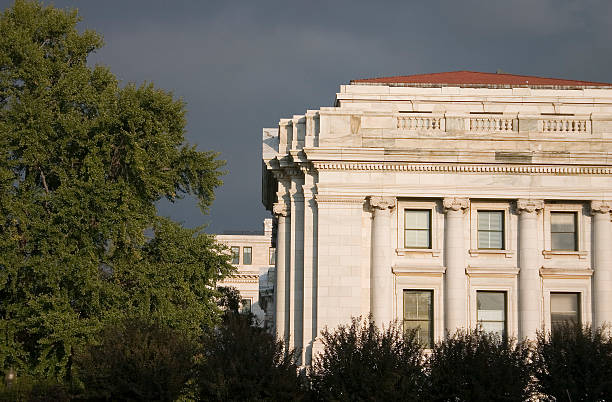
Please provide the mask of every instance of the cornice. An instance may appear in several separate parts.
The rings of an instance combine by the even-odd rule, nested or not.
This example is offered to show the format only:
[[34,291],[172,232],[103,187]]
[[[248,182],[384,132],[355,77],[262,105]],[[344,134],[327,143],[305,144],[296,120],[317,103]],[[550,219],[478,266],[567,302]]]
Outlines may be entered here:
[[435,172],[480,173],[521,174],[531,174],[554,175],[564,174],[567,175],[608,175],[612,174],[612,166],[574,166],[528,165],[476,164],[432,163],[379,162],[313,162],[314,168],[318,170],[341,171],[386,171],[409,172]]

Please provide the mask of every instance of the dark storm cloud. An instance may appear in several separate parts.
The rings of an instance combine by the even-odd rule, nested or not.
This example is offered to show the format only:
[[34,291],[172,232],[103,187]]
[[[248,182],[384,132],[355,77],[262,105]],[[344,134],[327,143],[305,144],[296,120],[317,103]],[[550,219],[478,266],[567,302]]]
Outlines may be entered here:
[[[348,1],[273,2],[269,1],[214,2],[198,1],[88,1],[63,0],[53,2],[58,7],[78,7],[84,20],[82,25],[104,34],[106,45],[92,60],[107,65],[125,82],[150,81],[184,99],[188,109],[188,140],[203,149],[217,150],[227,162],[228,172],[209,216],[202,216],[193,201],[187,200],[174,204],[162,203],[159,210],[191,226],[209,222],[209,232],[259,229],[263,218],[269,216],[260,203],[260,172],[261,128],[276,126],[278,119],[304,113],[308,109],[331,105],[340,85],[354,78],[447,71],[463,69],[493,72],[499,68],[512,73],[612,82],[612,3],[608,0],[517,0],[513,1],[473,0],[404,1],[398,2]],[[9,2],[0,0],[1,9],[10,6]]]

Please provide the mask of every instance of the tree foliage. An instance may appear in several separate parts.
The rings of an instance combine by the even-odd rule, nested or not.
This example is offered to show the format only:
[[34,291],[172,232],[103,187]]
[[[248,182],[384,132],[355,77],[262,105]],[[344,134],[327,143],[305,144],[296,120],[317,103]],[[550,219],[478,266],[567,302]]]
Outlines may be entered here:
[[399,326],[392,323],[382,330],[369,318],[364,320],[353,317],[351,325],[341,325],[332,332],[325,329],[322,333],[323,351],[314,361],[308,375],[313,399],[346,401],[361,400],[397,400],[416,401],[421,400],[421,388],[423,384],[422,356],[422,348],[417,339],[414,331],[403,333]]
[[197,377],[200,400],[211,401],[257,401],[261,400],[280,401],[299,400],[303,397],[295,353],[287,350],[284,344],[264,329],[253,325],[253,315],[227,311],[221,325],[207,332],[203,342],[203,354]]
[[537,337],[538,341],[533,354],[533,369],[539,390],[543,394],[556,401],[602,401],[612,399],[612,339],[608,327],[593,328],[589,326],[566,325],[560,329],[550,332],[540,332]]
[[505,339],[495,334],[477,329],[469,332],[459,331],[435,345],[427,363],[427,383],[424,400],[441,401],[520,401],[529,399],[532,391],[531,382],[531,367],[529,363],[530,348],[528,343],[517,342],[511,339]]
[[187,383],[192,378],[196,345],[194,341],[185,336],[184,332],[172,329],[158,323],[145,321],[141,319],[126,319],[119,323],[106,326],[101,333],[100,343],[96,345],[88,345],[76,354],[75,361],[79,379],[84,385],[83,398],[87,400],[172,401],[176,400],[185,392]]
[[175,327],[198,331],[201,324],[214,321],[218,312],[211,298],[216,280],[230,272],[229,258],[210,236],[157,216],[155,203],[162,198],[173,200],[188,194],[196,196],[204,213],[214,199],[214,189],[219,186],[222,163],[213,152],[202,152],[185,142],[185,103],[150,84],[122,86],[107,67],[87,65],[87,57],[102,46],[102,37],[89,29],[79,33],[77,12],[46,7],[37,2],[18,0],[0,16],[0,323],[0,367],[14,366],[18,371],[47,376],[67,376],[73,348],[91,341],[104,323],[137,313],[153,316]]

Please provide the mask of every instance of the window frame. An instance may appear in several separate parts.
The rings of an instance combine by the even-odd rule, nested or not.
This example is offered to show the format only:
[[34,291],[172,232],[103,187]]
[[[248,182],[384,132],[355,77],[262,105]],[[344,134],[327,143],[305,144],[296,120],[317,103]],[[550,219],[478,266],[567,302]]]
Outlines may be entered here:
[[[397,233],[395,253],[401,257],[409,255],[428,255],[435,258],[439,258],[441,253],[444,229],[443,226],[444,219],[441,215],[441,200],[423,199],[398,199],[398,204],[396,210],[396,233]],[[405,248],[405,210],[430,210],[430,248]]]
[[553,295],[575,295],[577,304],[576,309],[577,322],[575,324],[582,326],[583,319],[582,314],[583,301],[582,292],[562,291],[551,291],[549,295],[549,315],[551,332],[556,330],[554,326],[553,315],[554,313],[552,307],[553,299]]
[[406,293],[428,293],[430,300],[430,305],[427,322],[429,323],[428,328],[429,335],[428,344],[421,344],[424,348],[428,349],[432,348],[435,342],[435,338],[434,334],[435,330],[435,298],[434,289],[402,289],[402,312],[401,316],[402,324],[403,331],[406,331],[406,322],[415,321],[426,321],[421,319],[406,319],[404,313],[405,299]]
[[[232,258],[232,262],[231,260],[232,265],[240,265],[240,246],[230,246],[230,250]],[[237,252],[235,253],[234,251],[236,250]]]
[[277,265],[276,264],[276,248],[274,247],[269,247],[268,265],[273,266]]
[[[544,231],[544,249],[542,253],[545,259],[550,259],[556,256],[574,256],[581,260],[586,260],[589,254],[587,246],[589,233],[590,228],[585,218],[587,214],[584,203],[571,203],[544,203],[543,227]],[[575,250],[556,250],[552,249],[551,222],[551,214],[556,212],[574,212],[576,217],[576,241],[577,245]]]
[[508,319],[509,315],[508,304],[508,292],[504,290],[478,289],[476,291],[476,322],[479,327],[481,322],[498,322],[500,321],[486,320],[480,320],[478,314],[479,311],[481,311],[478,307],[478,295],[486,293],[493,294],[503,294],[504,298],[504,306],[503,313],[504,311],[503,328],[501,336],[503,340],[508,338]]
[[[506,227],[505,210],[498,210],[480,209],[476,211],[476,218],[477,248],[479,250],[506,250],[506,241],[505,237]],[[501,230],[497,231],[491,230],[480,230],[480,219],[481,213],[499,213],[501,216]],[[480,247],[480,238],[481,232],[492,233],[501,233],[501,247]]]
[[[413,249],[432,250],[432,210],[427,208],[403,208],[403,223],[404,221],[403,230],[403,249]],[[405,224],[407,212],[428,212],[428,229],[412,228],[408,229]],[[426,247],[418,246],[408,246],[406,243],[406,232],[410,230],[419,231],[423,232],[427,231],[427,237],[428,243]]]
[[[509,259],[515,256],[516,244],[516,239],[514,239],[514,231],[516,230],[517,220],[515,215],[511,214],[511,201],[483,200],[471,200],[470,207],[470,248],[469,253],[471,257],[489,257],[497,255],[502,256]],[[502,239],[503,249],[485,249],[479,248],[478,239],[478,213],[485,211],[495,211],[502,212],[503,226]]]
[[[253,247],[251,246],[243,246],[242,249],[242,265],[252,265],[253,263]],[[249,251],[248,256],[249,254],[249,258],[247,261],[246,254],[247,256],[246,250],[248,249]]]
[[[579,247],[578,212],[576,211],[556,211],[550,211],[549,218],[549,230],[551,242],[550,243],[550,250],[558,252],[568,251],[572,252],[579,251]],[[571,232],[553,232],[553,216],[558,216],[561,215],[573,215],[573,222],[574,230]],[[553,247],[554,244],[553,235],[557,233],[572,233],[574,236],[574,245],[572,249],[558,248]]]

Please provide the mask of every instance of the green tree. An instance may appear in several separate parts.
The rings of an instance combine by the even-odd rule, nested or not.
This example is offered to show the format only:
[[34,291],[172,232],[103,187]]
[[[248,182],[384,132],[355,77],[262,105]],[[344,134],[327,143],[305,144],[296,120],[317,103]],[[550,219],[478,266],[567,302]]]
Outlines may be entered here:
[[69,377],[73,348],[93,341],[103,324],[136,315],[155,318],[163,323],[199,336],[203,325],[214,325],[220,314],[214,302],[215,282],[232,271],[228,256],[212,237],[157,216],[155,203],[164,197],[172,201],[189,193],[197,198],[203,212],[207,212],[220,181],[222,163],[215,153],[199,151],[185,142],[185,103],[150,84],[122,86],[106,66],[87,66],[87,56],[102,46],[102,36],[89,30],[79,32],[76,27],[80,19],[77,12],[47,7],[37,2],[18,0],[0,16],[0,368],[15,367],[18,372],[45,377]]

